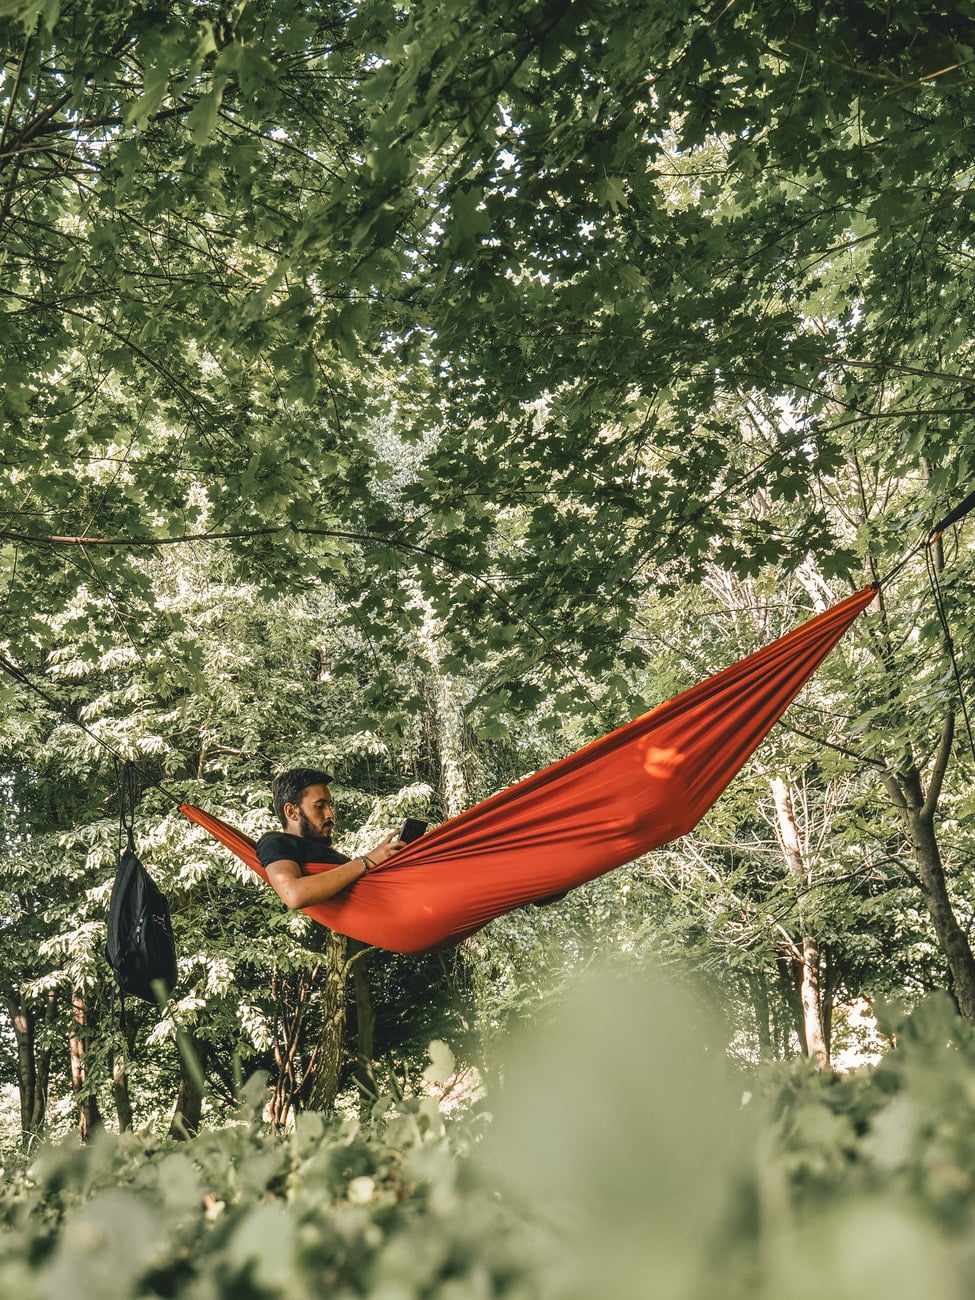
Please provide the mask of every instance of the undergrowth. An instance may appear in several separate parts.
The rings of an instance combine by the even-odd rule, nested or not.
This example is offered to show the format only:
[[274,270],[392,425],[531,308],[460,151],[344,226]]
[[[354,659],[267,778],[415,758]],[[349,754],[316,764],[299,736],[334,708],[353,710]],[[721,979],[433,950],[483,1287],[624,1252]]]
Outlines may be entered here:
[[292,1134],[274,1135],[259,1120],[264,1080],[246,1085],[236,1121],[180,1144],[143,1135],[103,1135],[85,1148],[65,1142],[9,1164],[0,1198],[0,1295],[36,1300],[69,1294],[77,1300],[302,1300],[306,1297],[467,1300],[496,1296],[590,1300],[597,1295],[662,1300],[862,1298],[866,1293],[907,1300],[925,1290],[943,1300],[970,1295],[975,1272],[975,1037],[942,997],[885,1027],[897,1043],[878,1066],[841,1077],[817,1075],[807,1068],[767,1067],[746,1078],[728,1062],[715,1033],[665,992],[592,982],[544,1030],[511,1045],[503,1091],[459,1118],[445,1119],[432,1098],[381,1101],[365,1123],[300,1114]]

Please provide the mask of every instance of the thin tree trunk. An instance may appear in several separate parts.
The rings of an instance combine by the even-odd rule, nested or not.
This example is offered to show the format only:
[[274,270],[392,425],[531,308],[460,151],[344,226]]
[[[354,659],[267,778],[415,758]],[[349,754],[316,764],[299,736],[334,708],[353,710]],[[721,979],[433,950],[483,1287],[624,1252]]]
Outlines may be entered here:
[[320,996],[321,1022],[319,1037],[309,1069],[311,1079],[308,1103],[311,1110],[327,1112],[332,1109],[337,1095],[343,1057],[344,1033],[346,1014],[346,983],[348,968],[346,957],[346,938],[333,932],[329,932],[323,960],[324,981]]
[[72,1090],[78,1100],[78,1131],[82,1142],[87,1142],[103,1124],[96,1096],[88,1088],[88,1075],[86,1059],[88,1032],[94,1025],[94,1012],[83,991],[77,989],[72,992],[72,1019],[74,1027],[70,1039],[71,1082]]
[[820,950],[817,938],[810,934],[804,934],[802,941],[802,958],[800,968],[800,993],[805,1029],[807,1055],[813,1058],[820,1069],[827,1070],[831,1067],[823,1014],[820,987]]
[[53,989],[49,989],[46,995],[43,1019],[45,1029],[44,1040],[41,1045],[35,1044],[36,1073],[34,1095],[34,1105],[29,1124],[29,1134],[39,1134],[45,1124],[55,1026],[59,1013],[59,1002],[58,993]]
[[46,1044],[39,1057],[38,1079],[42,1086],[46,1096],[50,1073],[50,1066],[55,1039],[54,1030],[61,1013],[61,992],[51,989],[47,994],[44,1018],[46,1029]]
[[[794,951],[794,946],[790,941],[787,948],[783,944],[783,950],[777,954],[776,963],[782,999],[803,1055],[808,1055],[803,1013],[798,984],[798,969]],[[790,1055],[791,1044],[787,1027],[782,1025],[779,1032],[780,1057],[785,1058]]]
[[[941,792],[953,749],[956,721],[954,711],[948,711],[942,721],[941,732],[925,790],[920,767],[910,746],[906,746],[900,762],[880,774],[883,784],[899,815],[917,867],[917,875],[938,940],[946,959],[959,1011],[970,1023],[975,1024],[975,958],[968,937],[959,924],[949,895],[935,822]],[[888,676],[890,704],[895,711],[903,712],[897,667],[887,627],[882,592],[879,597],[884,629],[875,649]],[[934,563],[939,572],[943,566],[942,544],[939,539],[934,548]],[[950,643],[946,642],[946,653],[950,652]]]
[[129,1132],[133,1127],[133,1111],[129,1086],[128,1074],[124,1062],[116,1056],[113,1068],[113,1093],[118,1122],[119,1132]]
[[133,1116],[126,1060],[120,1053],[115,1053],[113,1060],[113,1066],[112,1087],[118,1124],[120,1132],[126,1132],[131,1130],[133,1126]]
[[376,1017],[371,995],[367,946],[361,944],[351,960],[355,1014],[356,1046],[355,1077],[363,1110],[368,1110],[376,1095],[374,1070]]
[[432,713],[435,732],[435,750],[442,804],[448,818],[457,816],[469,806],[470,799],[465,766],[463,693],[458,682],[443,671],[439,622],[427,603],[421,600],[424,616],[417,636],[431,666]]
[[748,981],[752,995],[751,999],[754,1013],[756,1032],[760,1057],[765,1060],[772,1059],[774,1052],[770,1023],[770,1011],[767,982],[764,970],[758,970]]
[[935,813],[954,737],[954,715],[949,715],[944,721],[940,745],[926,793],[916,766],[910,763],[898,774],[884,773],[884,784],[899,814],[913,853],[923,894],[941,947],[946,957],[960,1014],[975,1025],[975,958],[968,938],[958,922],[950,897],[935,826]]
[[35,1013],[33,1006],[21,996],[19,989],[9,988],[3,992],[17,1047],[17,1080],[22,1138],[25,1142],[38,1133],[44,1119],[44,1099],[39,1086]]
[[272,983],[272,992],[276,1003],[274,1049],[275,1063],[277,1068],[268,1109],[269,1120],[278,1132],[284,1129],[292,1109],[297,1107],[299,1095],[306,1082],[307,1071],[303,1063],[304,1025],[314,989],[319,977],[322,965],[318,965],[309,972],[299,972],[297,977],[288,978],[275,971]]
[[122,1015],[122,1030],[126,1049],[114,1053],[112,1086],[117,1118],[120,1132],[131,1131],[134,1121],[129,1082],[128,1065],[134,1053],[137,1030],[137,1023],[131,1016]]
[[819,1068],[825,1070],[830,1067],[829,1054],[823,1022],[819,982],[820,954],[818,939],[805,925],[802,915],[802,894],[809,884],[791,793],[787,784],[781,777],[773,777],[770,782],[775,805],[779,839],[796,888],[800,927],[802,938],[797,947],[798,982],[804,1032],[806,1054],[814,1059]]
[[178,1031],[178,1048],[180,1055],[180,1072],[176,1101],[168,1135],[177,1140],[185,1140],[198,1133],[202,1114],[203,1095],[202,1078],[203,1044],[194,1036],[184,1031]]
[[832,947],[824,944],[821,949],[821,969],[823,976],[821,984],[822,992],[821,1001],[824,1037],[826,1042],[827,1051],[831,1057],[833,1017],[833,1002],[834,994],[839,983],[837,970]]

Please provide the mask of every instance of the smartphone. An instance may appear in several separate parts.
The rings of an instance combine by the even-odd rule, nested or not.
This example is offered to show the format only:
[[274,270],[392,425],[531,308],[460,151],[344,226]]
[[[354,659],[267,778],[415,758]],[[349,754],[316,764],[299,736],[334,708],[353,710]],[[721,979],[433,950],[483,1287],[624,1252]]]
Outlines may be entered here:
[[407,817],[398,832],[398,838],[401,842],[406,843],[412,842],[424,834],[429,824],[425,821]]

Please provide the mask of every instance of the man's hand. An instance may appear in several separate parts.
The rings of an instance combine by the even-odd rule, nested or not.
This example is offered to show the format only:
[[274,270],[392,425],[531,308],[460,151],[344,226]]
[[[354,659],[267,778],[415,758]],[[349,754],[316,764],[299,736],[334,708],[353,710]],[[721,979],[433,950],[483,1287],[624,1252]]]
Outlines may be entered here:
[[366,865],[367,872],[375,869],[393,857],[406,846],[398,838],[398,832],[394,831],[387,835],[378,846],[368,851],[362,858]]

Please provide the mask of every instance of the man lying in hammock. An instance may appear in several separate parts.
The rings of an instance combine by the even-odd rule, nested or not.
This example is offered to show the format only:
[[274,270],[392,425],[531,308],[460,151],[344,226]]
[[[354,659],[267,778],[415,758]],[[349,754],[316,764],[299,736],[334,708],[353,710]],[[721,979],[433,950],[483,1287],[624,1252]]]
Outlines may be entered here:
[[[333,776],[323,770],[302,767],[288,770],[276,777],[272,785],[273,807],[283,826],[283,832],[268,832],[257,842],[256,853],[270,884],[289,908],[296,909],[323,902],[339,893],[392,857],[404,847],[392,832],[367,854],[351,859],[331,847],[331,835],[336,818],[329,786]],[[310,863],[336,863],[334,870],[304,875],[303,868]]]
[[[363,858],[350,862],[330,847],[333,822],[328,773],[306,769],[284,774],[275,784],[275,804],[286,832],[264,836],[258,853],[247,834],[185,802],[180,809],[271,882],[288,907],[305,907],[315,921],[363,943],[401,953],[428,952],[460,942],[499,915],[575,887],[687,833],[707,811],[859,613],[877,597],[873,585],[601,739],[496,794],[426,834],[401,852],[395,835],[389,835]],[[360,889],[352,885],[368,874]]]

